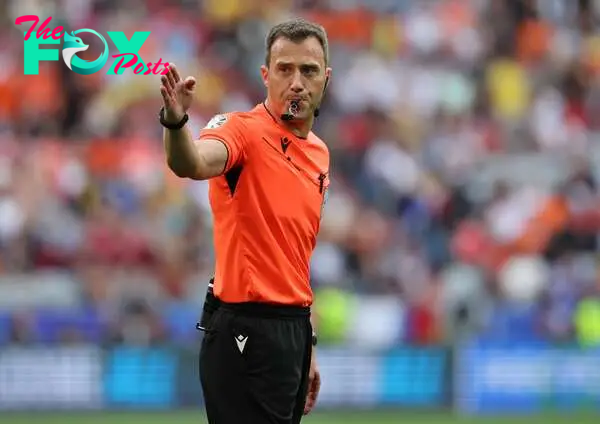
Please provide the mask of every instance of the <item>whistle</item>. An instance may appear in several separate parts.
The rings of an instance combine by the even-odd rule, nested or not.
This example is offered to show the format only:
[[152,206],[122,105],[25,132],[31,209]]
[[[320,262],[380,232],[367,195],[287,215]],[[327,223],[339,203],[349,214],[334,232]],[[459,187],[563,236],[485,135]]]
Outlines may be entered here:
[[285,113],[281,115],[281,119],[285,121],[290,121],[294,119],[298,113],[299,111],[299,101],[297,100],[292,100],[288,109],[287,113]]
[[299,101],[297,100],[292,100],[290,103],[289,110],[289,114],[293,116],[295,116],[298,114],[299,110]]

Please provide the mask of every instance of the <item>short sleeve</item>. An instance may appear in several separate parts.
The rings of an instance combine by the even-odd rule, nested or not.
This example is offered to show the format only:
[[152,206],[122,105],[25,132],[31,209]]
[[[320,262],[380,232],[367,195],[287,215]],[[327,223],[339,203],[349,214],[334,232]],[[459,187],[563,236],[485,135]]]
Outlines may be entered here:
[[246,158],[246,146],[247,142],[243,128],[243,124],[238,116],[234,114],[220,114],[213,117],[200,132],[199,140],[215,139],[223,142],[227,148],[228,152],[228,156],[227,163],[225,167],[225,173],[235,166],[242,164]]

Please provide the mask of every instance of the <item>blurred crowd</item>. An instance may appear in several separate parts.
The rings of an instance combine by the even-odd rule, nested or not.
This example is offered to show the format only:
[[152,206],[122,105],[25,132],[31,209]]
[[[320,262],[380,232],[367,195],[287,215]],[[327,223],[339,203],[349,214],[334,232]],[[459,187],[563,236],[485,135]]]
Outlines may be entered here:
[[[376,333],[399,327],[393,342],[431,344],[454,341],[473,334],[499,340],[515,338],[600,344],[600,274],[597,236],[600,225],[600,201],[596,179],[600,150],[596,132],[600,127],[600,36],[597,23],[600,2],[580,0],[183,0],[177,3],[152,0],[10,0],[0,3],[0,309],[6,311],[6,340],[25,341],[53,333],[46,329],[35,333],[33,313],[56,307],[109,317],[90,332],[109,340],[166,340],[181,322],[192,328],[212,270],[212,235],[206,183],[178,180],[165,166],[157,114],[160,104],[158,75],[77,75],[59,62],[41,62],[39,75],[23,76],[23,28],[14,25],[16,17],[34,13],[70,30],[89,27],[99,31],[152,32],[139,53],[146,60],[175,62],[182,73],[199,79],[190,125],[195,135],[214,114],[251,108],[265,96],[258,69],[265,59],[264,40],[270,26],[288,17],[303,16],[323,24],[329,35],[333,75],[315,131],[329,144],[332,155],[332,186],[312,267],[319,323],[334,340],[347,325],[349,311],[361,316],[359,328]],[[91,47],[82,58],[94,59],[98,40],[83,38]],[[60,339],[73,340],[84,336],[62,330]],[[190,316],[181,315],[181,304],[192,304]],[[49,326],[52,316],[36,319]]]

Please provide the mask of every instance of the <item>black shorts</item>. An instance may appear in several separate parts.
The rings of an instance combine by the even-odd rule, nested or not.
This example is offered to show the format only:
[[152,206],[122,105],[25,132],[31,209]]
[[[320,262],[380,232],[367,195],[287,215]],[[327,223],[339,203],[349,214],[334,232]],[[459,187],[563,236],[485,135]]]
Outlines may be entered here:
[[309,308],[277,307],[261,304],[217,304],[214,299],[206,303],[200,326],[204,333],[200,355],[200,376],[204,397],[206,412],[209,424],[298,424],[302,417],[307,393],[312,347],[312,331]]

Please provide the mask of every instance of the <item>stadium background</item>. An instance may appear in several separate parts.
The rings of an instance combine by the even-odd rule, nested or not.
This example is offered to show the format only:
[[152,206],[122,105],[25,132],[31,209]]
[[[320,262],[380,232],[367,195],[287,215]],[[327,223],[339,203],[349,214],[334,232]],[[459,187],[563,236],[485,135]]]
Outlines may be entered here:
[[[578,419],[592,423],[600,405],[600,274],[597,237],[600,221],[598,186],[600,103],[600,41],[595,0],[522,0],[262,0],[4,0],[0,8],[0,423],[64,423],[203,422],[196,354],[201,335],[194,329],[212,267],[211,226],[205,183],[178,180],[165,167],[157,114],[160,104],[158,76],[75,74],[60,62],[41,62],[39,75],[23,76],[23,30],[13,23],[18,16],[36,14],[70,30],[89,27],[99,31],[153,31],[140,52],[143,59],[175,62],[183,74],[197,76],[199,84],[190,122],[195,134],[216,113],[250,108],[264,96],[258,70],[264,59],[264,39],[270,25],[292,16],[305,16],[323,24],[329,33],[334,74],[316,130],[331,146],[333,183],[312,268],[320,342],[319,359],[324,382],[317,412],[306,422],[440,423],[470,420],[503,423],[536,412],[530,423]],[[82,35],[91,48],[82,58],[95,59],[95,39]]]

